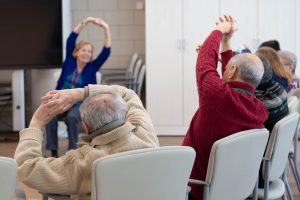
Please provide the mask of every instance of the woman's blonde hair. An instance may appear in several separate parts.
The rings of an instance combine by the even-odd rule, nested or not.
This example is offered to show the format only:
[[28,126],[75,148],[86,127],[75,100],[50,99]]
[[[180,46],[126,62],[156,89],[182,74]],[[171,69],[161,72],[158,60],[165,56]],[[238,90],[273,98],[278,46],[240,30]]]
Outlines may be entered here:
[[93,59],[93,55],[94,47],[92,43],[88,41],[84,40],[80,41],[80,42],[76,44],[75,48],[72,54],[75,59],[76,57],[76,52],[82,47],[86,45],[90,45],[92,49],[92,55],[90,61],[90,63]]
[[289,82],[292,80],[292,76],[285,68],[281,61],[279,56],[275,50],[269,47],[260,47],[257,51],[256,53],[265,57],[266,58],[267,58],[271,65],[274,73],[280,77],[281,77],[285,79]]

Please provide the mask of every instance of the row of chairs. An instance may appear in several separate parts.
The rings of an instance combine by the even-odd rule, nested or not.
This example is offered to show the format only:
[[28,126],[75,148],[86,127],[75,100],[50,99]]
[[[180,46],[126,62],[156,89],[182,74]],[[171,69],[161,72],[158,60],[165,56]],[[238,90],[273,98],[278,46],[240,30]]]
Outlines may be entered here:
[[[254,129],[240,132],[216,141],[211,150],[208,166],[207,176],[205,181],[195,180],[189,180],[189,176],[192,168],[195,157],[195,151],[189,147],[163,147],[137,150],[115,154],[96,160],[93,165],[92,170],[92,200],[115,200],[120,199],[129,200],[136,200],[140,199],[149,200],[180,200],[187,199],[186,187],[188,183],[193,184],[200,184],[204,186],[204,199],[226,199],[235,200],[246,199],[252,192],[252,199],[276,199],[282,197],[286,199],[285,191],[287,191],[290,199],[294,199],[286,176],[285,169],[288,159],[292,158],[291,153],[296,153],[295,142],[293,143],[293,139],[297,139],[297,128],[299,120],[299,115],[297,111],[299,106],[299,102],[297,98],[289,98],[290,114],[281,120],[277,122],[270,134],[266,129]],[[265,182],[263,190],[257,188],[257,179],[259,170],[261,163],[262,159],[263,177]],[[56,196],[44,194],[44,199],[50,197],[54,199],[61,199],[61,196]],[[5,199],[1,195],[7,193],[8,189],[4,192],[0,191],[0,195],[1,199]],[[14,173],[11,177],[15,178]],[[5,170],[1,169],[0,173]]]
[[[197,180],[189,180],[189,176],[192,168],[195,156],[195,151],[189,147],[165,147],[137,150],[115,154],[96,160],[93,165],[92,176],[92,200],[117,200],[121,199],[128,200],[136,200],[140,199],[147,200],[179,200],[188,199],[187,194],[187,184],[199,184],[204,186],[204,200],[224,200],[236,200],[245,199],[252,195],[252,199],[276,199],[282,196],[286,199],[285,188],[289,187],[285,173],[285,168],[289,152],[299,119],[299,113],[293,112],[278,122],[270,135],[267,129],[255,129],[239,132],[219,140],[215,142],[211,150],[208,166],[207,176],[205,181]],[[258,175],[262,159],[263,175],[265,183],[263,190],[257,188]],[[49,195],[49,197],[56,199],[60,199],[60,197]],[[293,199],[291,193],[289,192],[290,199]]]
[[145,78],[146,71],[146,67],[142,60],[137,53],[134,53],[131,58],[128,67],[125,69],[102,69],[101,72],[101,83],[111,85],[115,84],[122,85],[128,88],[134,90],[140,97],[141,95],[142,85],[143,85]]

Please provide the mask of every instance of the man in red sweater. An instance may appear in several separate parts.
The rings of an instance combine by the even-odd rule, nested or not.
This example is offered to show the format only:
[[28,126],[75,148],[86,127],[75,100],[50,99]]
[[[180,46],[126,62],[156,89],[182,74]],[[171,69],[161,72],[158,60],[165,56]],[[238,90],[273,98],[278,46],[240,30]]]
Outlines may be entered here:
[[[223,16],[217,24],[216,28],[207,38],[203,44],[197,58],[196,71],[196,75],[199,100],[199,107],[192,120],[188,131],[184,140],[183,145],[193,147],[196,152],[196,158],[191,175],[191,179],[205,180],[210,152],[213,142],[237,132],[249,129],[264,127],[264,121],[268,118],[268,113],[262,102],[253,95],[255,89],[258,85],[263,75],[264,71],[263,64],[256,55],[247,53],[237,55],[233,57],[232,51],[229,43],[234,31],[232,16]],[[190,199],[202,199],[202,186],[191,185]],[[222,80],[217,71],[218,57],[218,53],[221,42],[222,68]]]

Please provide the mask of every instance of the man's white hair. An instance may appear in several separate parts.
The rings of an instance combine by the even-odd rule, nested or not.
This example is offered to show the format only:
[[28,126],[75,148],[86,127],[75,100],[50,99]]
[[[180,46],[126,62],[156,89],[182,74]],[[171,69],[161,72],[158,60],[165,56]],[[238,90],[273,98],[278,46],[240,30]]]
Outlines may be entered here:
[[118,95],[114,93],[113,93],[105,92],[107,93],[103,93],[92,96],[84,100],[80,108],[80,112],[82,120],[88,125],[92,132],[98,129],[111,122],[118,120],[124,120],[126,111],[127,111],[127,105],[125,101]]
[[[237,72],[238,78],[247,83],[251,85],[255,88],[258,86],[263,76],[264,72],[263,64],[262,63],[258,57],[252,54],[248,53],[243,53],[241,54],[235,55],[235,56],[231,58],[230,63],[231,65],[235,65],[237,68]],[[257,57],[256,61],[253,56]]]

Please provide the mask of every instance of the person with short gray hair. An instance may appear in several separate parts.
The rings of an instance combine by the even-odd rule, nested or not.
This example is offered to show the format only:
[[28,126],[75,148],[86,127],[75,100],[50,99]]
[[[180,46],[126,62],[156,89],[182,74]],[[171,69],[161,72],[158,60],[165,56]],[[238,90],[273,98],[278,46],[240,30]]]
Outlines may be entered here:
[[[34,114],[30,123],[29,127],[20,131],[20,140],[15,153],[14,157],[18,163],[18,178],[27,185],[43,193],[66,194],[74,196],[74,198],[83,200],[90,199],[91,187],[91,171],[93,162],[99,158],[116,153],[138,149],[159,147],[158,139],[149,115],[143,106],[141,101],[135,92],[124,87],[115,85],[114,86],[100,85],[89,85],[84,88],[50,91],[47,95],[42,98],[43,102]],[[86,135],[81,137],[81,141],[77,144],[77,149],[69,150],[65,155],[58,158],[44,158],[42,152],[43,135],[42,129],[54,116],[67,110],[75,103],[83,101],[80,110],[84,128]]]
[[[196,157],[190,178],[200,180],[205,180],[210,152],[214,142],[237,132],[257,128],[263,128],[268,115],[266,108],[262,102],[254,96],[254,92],[262,77],[264,72],[263,64],[255,54],[244,53],[234,56],[229,42],[234,32],[234,24],[235,20],[230,16],[224,16],[219,19],[216,27],[207,38],[199,50],[196,66],[196,75],[199,106],[192,119],[187,133],[183,141],[183,145],[193,147],[196,152]],[[195,200],[202,199],[202,186],[191,185],[191,190],[189,194],[189,200]],[[217,72],[219,49],[221,44],[222,70],[222,79]]]
[[239,54],[232,57],[229,64],[237,66],[237,75],[239,78],[240,79],[248,83],[254,87],[255,89],[258,85],[263,75],[264,71],[259,62],[255,61],[253,61],[253,54],[249,53],[241,53],[243,54]]
[[88,126],[90,130],[92,132],[104,126],[105,125],[118,120],[124,120],[127,107],[127,105],[125,101],[118,95],[114,93],[110,93],[109,92],[105,93],[101,93],[94,96],[89,97],[83,101],[82,105],[80,107],[80,112],[82,120],[83,120],[84,126]]
[[293,53],[289,51],[283,50],[281,51],[279,51],[278,54],[282,63],[287,70],[288,71],[289,71],[292,76],[292,80],[289,84],[287,90],[289,96],[292,95],[295,89],[300,88],[300,77],[296,76],[295,72],[297,64],[297,56]]

